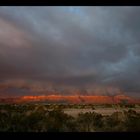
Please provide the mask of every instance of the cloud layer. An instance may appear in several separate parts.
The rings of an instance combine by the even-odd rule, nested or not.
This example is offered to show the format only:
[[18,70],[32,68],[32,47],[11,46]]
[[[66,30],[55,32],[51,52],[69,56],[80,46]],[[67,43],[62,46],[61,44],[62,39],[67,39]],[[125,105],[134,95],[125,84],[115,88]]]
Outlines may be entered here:
[[[0,86],[1,93],[5,91],[4,86],[10,93],[9,86],[22,89],[22,87],[31,90],[24,91],[23,94],[29,93],[33,94],[37,93],[41,90],[45,95],[46,90],[58,90],[67,95],[68,91],[75,90],[86,91],[90,94],[98,93],[101,94],[105,94],[107,89],[115,89],[110,93],[118,93],[123,92],[129,95],[139,96],[140,88],[140,37],[140,20],[139,16],[140,12],[140,7],[100,7],[94,6],[96,7],[0,7]],[[37,87],[32,91],[33,87]]]

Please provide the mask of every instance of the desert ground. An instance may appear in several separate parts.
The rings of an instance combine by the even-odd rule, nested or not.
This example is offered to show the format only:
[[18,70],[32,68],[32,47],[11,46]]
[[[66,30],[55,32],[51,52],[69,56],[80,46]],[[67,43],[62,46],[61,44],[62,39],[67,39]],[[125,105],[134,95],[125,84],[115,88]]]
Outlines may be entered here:
[[[85,109],[76,109],[72,108],[72,109],[67,108],[69,109],[64,109],[64,113],[65,113],[74,117],[77,117],[79,113],[94,112],[101,114],[104,116],[105,115],[110,115],[114,113],[115,112],[120,112],[125,110],[126,111],[130,110],[128,108],[124,109],[120,108],[121,109],[107,108],[99,108],[92,110],[94,109],[87,109],[89,108]],[[140,108],[135,108],[134,110],[138,113],[140,113]]]

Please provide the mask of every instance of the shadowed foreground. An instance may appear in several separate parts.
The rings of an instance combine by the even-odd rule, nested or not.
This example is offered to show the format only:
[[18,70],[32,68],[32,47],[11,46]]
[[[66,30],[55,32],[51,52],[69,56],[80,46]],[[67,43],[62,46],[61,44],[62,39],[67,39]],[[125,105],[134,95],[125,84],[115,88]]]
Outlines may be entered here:
[[56,105],[36,105],[33,104],[29,105],[0,105],[0,131],[5,132],[103,132],[108,132],[113,131],[117,132],[134,131],[139,131],[140,133],[140,113],[135,111],[134,108],[126,110],[122,109],[113,113],[110,115],[103,115],[94,111],[96,109],[92,107],[92,112],[84,112],[79,113],[76,117],[71,116],[70,114],[64,113],[64,105],[60,105],[56,107]]

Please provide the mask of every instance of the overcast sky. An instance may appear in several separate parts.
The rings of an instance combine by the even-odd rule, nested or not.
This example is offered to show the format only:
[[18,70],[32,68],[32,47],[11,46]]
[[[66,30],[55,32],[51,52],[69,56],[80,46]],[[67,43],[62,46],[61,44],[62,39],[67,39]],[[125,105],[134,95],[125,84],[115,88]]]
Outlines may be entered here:
[[140,7],[129,7],[125,6],[117,7],[114,6],[110,7],[99,6],[89,7],[73,7],[69,6],[59,7],[29,7],[14,7],[8,6],[10,7],[0,7],[0,95],[9,94],[13,96],[16,94],[24,95],[25,94],[49,94],[45,91],[57,90],[63,94],[72,94],[70,90],[78,90],[86,92],[88,94],[109,94],[114,94],[125,93],[126,95],[139,96],[140,90]]

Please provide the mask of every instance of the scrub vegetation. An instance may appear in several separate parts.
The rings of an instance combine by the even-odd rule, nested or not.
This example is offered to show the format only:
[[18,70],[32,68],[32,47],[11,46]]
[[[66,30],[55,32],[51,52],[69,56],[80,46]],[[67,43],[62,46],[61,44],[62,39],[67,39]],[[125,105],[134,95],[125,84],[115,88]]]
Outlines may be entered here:
[[[130,131],[136,132],[136,131],[140,132],[140,113],[136,111],[135,110],[135,106],[139,106],[140,105],[135,105],[131,106],[126,110],[125,111],[123,106],[119,106],[121,107],[120,111],[116,111],[109,115],[102,115],[102,113],[98,113],[94,111],[100,106],[87,105],[51,105],[33,104],[15,105],[17,104],[10,105],[6,104],[4,105],[0,105],[0,131],[3,132],[132,132]],[[78,113],[77,117],[73,117],[72,115],[65,113],[65,109],[68,108],[77,108],[75,109],[89,108],[89,107],[93,108],[93,111],[87,112],[82,113],[84,112]],[[102,105],[101,107],[107,108],[106,107],[107,105]],[[111,104],[109,107],[112,108]]]

